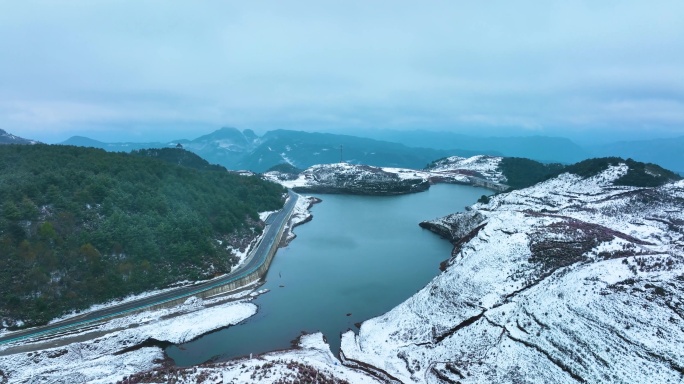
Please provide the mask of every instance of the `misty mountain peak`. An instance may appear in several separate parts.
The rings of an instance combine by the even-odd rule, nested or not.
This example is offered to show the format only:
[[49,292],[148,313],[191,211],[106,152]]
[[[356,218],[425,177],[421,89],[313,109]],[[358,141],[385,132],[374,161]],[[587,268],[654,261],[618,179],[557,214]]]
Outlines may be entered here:
[[236,128],[232,127],[223,127],[209,134],[205,135],[192,141],[198,143],[211,142],[215,142],[219,141],[223,142],[227,141],[231,142],[236,145],[242,145],[240,146],[248,145],[251,140],[248,140],[242,132]]

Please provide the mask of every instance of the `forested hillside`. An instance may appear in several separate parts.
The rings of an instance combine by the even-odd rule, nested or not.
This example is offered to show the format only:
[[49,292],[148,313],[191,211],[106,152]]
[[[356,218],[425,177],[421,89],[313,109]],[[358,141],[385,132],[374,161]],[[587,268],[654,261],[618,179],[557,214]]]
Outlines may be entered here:
[[506,184],[510,185],[511,189],[519,189],[526,188],[566,172],[579,175],[584,178],[593,176],[621,163],[625,163],[628,167],[627,173],[615,181],[615,185],[642,187],[656,187],[672,181],[681,180],[680,176],[673,172],[654,164],[638,162],[632,159],[624,159],[617,157],[595,158],[589,159],[570,165],[563,165],[559,163],[543,163],[524,158],[503,157],[499,165],[499,169],[506,178]]
[[128,294],[165,286],[176,281],[202,279],[230,271],[234,258],[228,245],[240,238],[251,237],[261,229],[257,212],[282,208],[283,187],[254,177],[237,176],[213,165],[201,170],[168,163],[178,158],[188,160],[183,151],[127,154],[80,147],[36,145],[32,146],[0,146],[0,318],[11,326],[14,319],[21,319],[30,325],[42,323],[68,310],[81,308]]
[[606,170],[611,166],[617,165],[624,162],[628,167],[627,173],[614,181],[615,185],[642,187],[657,187],[673,181],[682,180],[681,176],[656,164],[639,162],[632,159],[625,160],[618,157],[607,157],[603,158],[598,158],[588,159],[566,167],[556,173],[567,172],[572,173],[584,178],[594,176]]
[[180,148],[151,148],[131,151],[131,154],[135,156],[151,157],[173,164],[179,165],[190,168],[201,170],[228,171],[225,167],[210,163],[201,157],[194,153]]

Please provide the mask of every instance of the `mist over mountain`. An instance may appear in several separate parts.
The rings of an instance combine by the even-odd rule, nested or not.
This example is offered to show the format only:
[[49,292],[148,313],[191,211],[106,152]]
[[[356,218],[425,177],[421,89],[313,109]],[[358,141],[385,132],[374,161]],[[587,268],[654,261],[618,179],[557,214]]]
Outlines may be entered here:
[[129,152],[134,150],[154,148],[160,148],[167,147],[169,144],[157,142],[127,142],[109,143],[100,141],[86,137],[80,136],[74,136],[58,144],[65,145],[69,145],[85,147],[99,148],[111,152]]
[[433,160],[448,156],[471,156],[479,154],[500,155],[495,151],[479,151],[456,149],[411,147],[398,143],[346,135],[285,130],[268,131],[260,137],[250,129],[241,131],[232,127],[225,127],[192,140],[185,139],[164,143],[155,142],[141,143],[106,143],[82,137],[73,137],[60,144],[93,147],[113,151],[128,151],[150,148],[167,148],[180,146],[199,155],[211,163],[219,164],[231,169],[247,169],[257,172],[263,172],[277,164],[289,164],[299,168],[307,168],[315,164],[345,162],[370,165],[421,168]]
[[[619,141],[597,145],[579,145],[569,138],[547,136],[485,137],[442,131],[415,130],[411,131],[389,130],[374,130],[354,131],[358,136],[343,134],[280,130],[268,131],[260,136],[250,129],[240,130],[233,127],[225,127],[193,139],[179,139],[168,142],[105,142],[82,136],[74,136],[59,144],[98,148],[113,152],[129,152],[142,149],[182,147],[197,154],[212,164],[219,164],[229,169],[246,169],[261,173],[278,164],[286,164],[303,169],[316,164],[336,163],[342,161],[357,164],[420,168],[435,160],[450,156],[468,157],[481,154],[485,155],[527,158],[546,163],[561,163],[568,164],[594,157],[621,157],[657,164],[684,175],[684,137],[664,138],[636,141]],[[27,144],[36,142],[0,130],[0,144],[16,143]]]
[[646,162],[655,163],[684,175],[684,136],[680,137],[635,141],[621,141],[599,146],[589,147],[593,154],[597,156],[617,156],[634,159],[639,161]]
[[245,155],[255,148],[257,137],[252,130],[247,130],[241,131],[235,128],[229,127],[224,127],[209,134],[201,136],[193,140],[179,140],[168,145],[173,146],[180,144],[187,150],[194,152],[211,163],[219,164],[231,169],[243,168],[238,165]]
[[456,148],[478,152],[484,154],[491,152],[496,152],[508,157],[523,157],[544,162],[550,162],[571,163],[583,160],[591,156],[589,151],[567,138],[546,136],[482,137],[453,132],[443,131],[413,130],[409,131],[391,130],[369,130],[359,134],[363,136],[370,137],[380,140],[394,141],[409,146],[433,148],[439,149]]
[[261,172],[278,163],[288,163],[300,168],[306,168],[315,164],[345,162],[378,166],[390,166],[414,168],[421,168],[434,159],[452,155],[469,156],[477,154],[473,151],[457,149],[441,149],[410,147],[398,143],[351,136],[326,133],[317,133],[283,130],[268,131],[261,137],[259,145],[240,162],[241,167]]

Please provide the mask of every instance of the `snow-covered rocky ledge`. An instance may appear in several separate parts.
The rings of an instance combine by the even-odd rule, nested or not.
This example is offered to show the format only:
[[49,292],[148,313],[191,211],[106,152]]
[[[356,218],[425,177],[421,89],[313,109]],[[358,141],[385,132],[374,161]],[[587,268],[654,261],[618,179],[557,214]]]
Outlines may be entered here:
[[342,337],[342,356],[348,365],[361,367],[389,381],[408,383],[672,383],[684,380],[684,181],[673,182],[660,187],[648,188],[614,186],[613,182],[628,171],[626,164],[619,164],[587,179],[566,173],[530,188],[492,197],[489,203],[472,205],[471,211],[432,222],[455,243],[454,255],[445,265],[445,271],[415,295],[386,314],[363,323],[358,334],[348,330]]

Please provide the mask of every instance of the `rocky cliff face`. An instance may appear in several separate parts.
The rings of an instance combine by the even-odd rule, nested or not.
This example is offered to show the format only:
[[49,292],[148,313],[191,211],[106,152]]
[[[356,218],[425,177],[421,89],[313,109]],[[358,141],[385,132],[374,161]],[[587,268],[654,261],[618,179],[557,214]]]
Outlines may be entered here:
[[280,173],[270,173],[265,176],[297,192],[316,193],[357,194],[364,195],[396,195],[423,191],[429,189],[429,181],[425,178],[401,173],[389,172],[377,167],[342,163],[317,165],[309,168],[293,179],[284,176]]
[[629,171],[623,162],[586,179],[566,173],[536,186],[496,196],[487,204],[476,204],[467,212],[424,224],[455,243],[454,253],[442,273],[423,289],[387,314],[363,323],[357,335],[350,331],[343,335],[342,356],[350,365],[361,366],[386,380],[408,383],[611,383],[680,382],[684,377],[684,181],[679,181],[652,188],[616,186],[612,183]]

